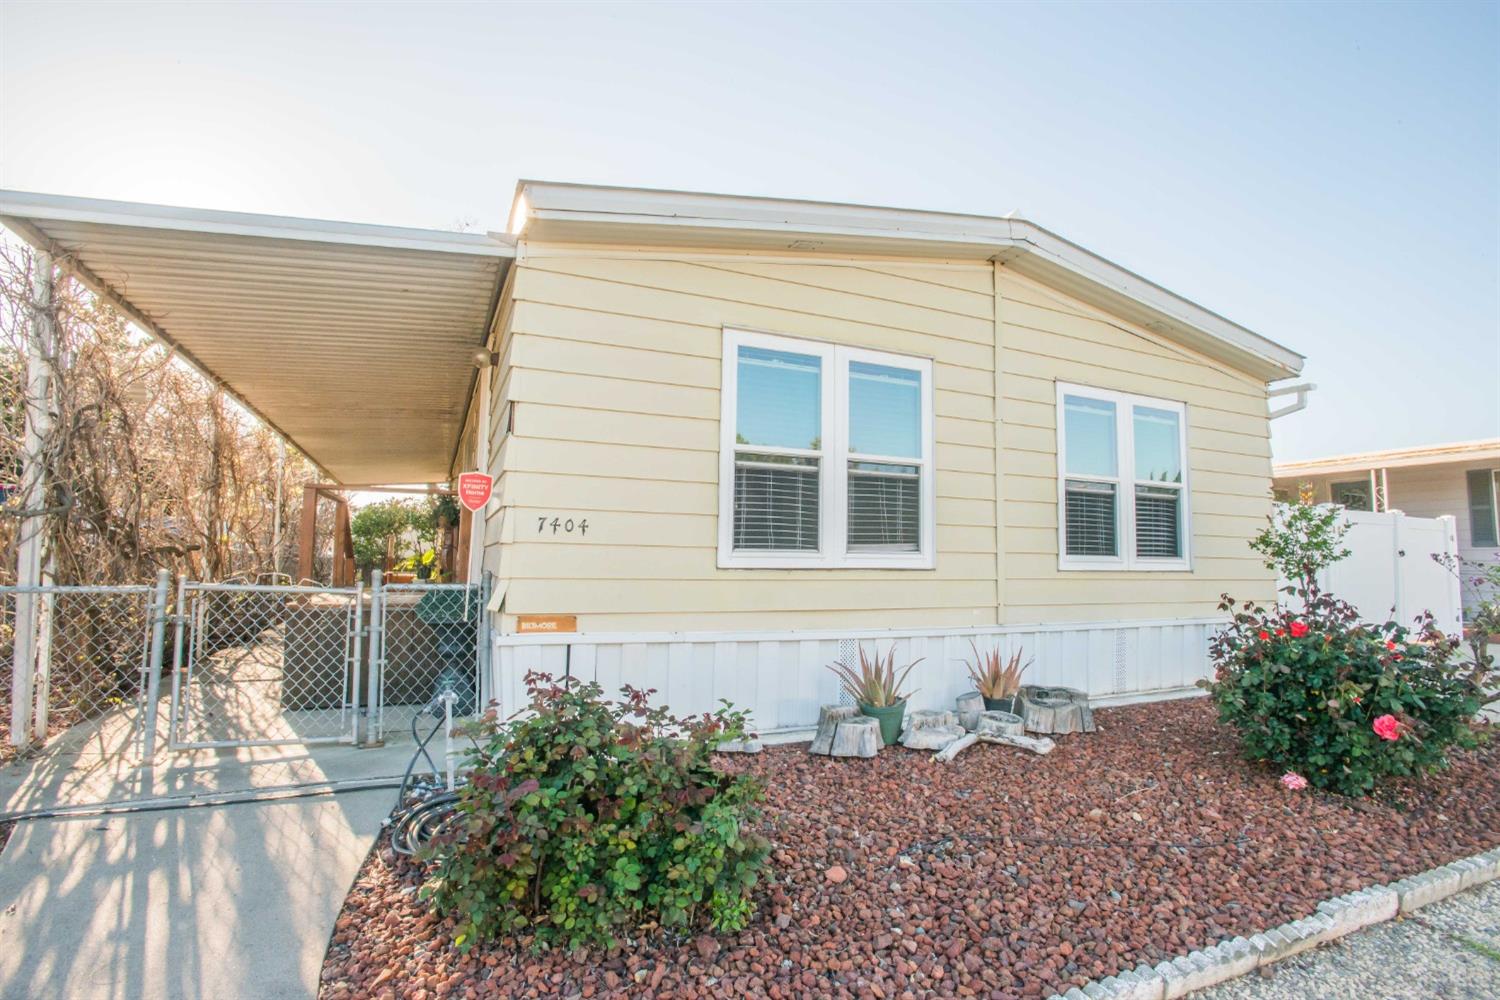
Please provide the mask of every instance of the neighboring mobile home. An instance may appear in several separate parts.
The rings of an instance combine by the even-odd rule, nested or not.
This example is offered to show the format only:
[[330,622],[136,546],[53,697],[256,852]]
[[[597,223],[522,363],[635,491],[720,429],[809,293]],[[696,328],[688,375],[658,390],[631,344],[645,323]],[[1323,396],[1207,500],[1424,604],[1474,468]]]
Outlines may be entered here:
[[[1275,465],[1274,488],[1278,499],[1336,503],[1353,510],[1370,511],[1398,510],[1416,517],[1454,516],[1459,558],[1478,563],[1496,563],[1500,555],[1500,437],[1485,440],[1348,455]],[[1463,574],[1463,593],[1466,606],[1476,598],[1471,574]]]
[[344,484],[438,480],[477,467],[496,476],[495,495],[476,527],[475,557],[493,580],[494,690],[510,708],[530,667],[658,688],[676,709],[698,711],[724,697],[751,708],[762,730],[806,726],[837,693],[825,665],[872,641],[924,662],[913,678],[920,703],[942,704],[967,686],[961,661],[974,645],[1022,645],[1037,662],[1027,679],[1134,699],[1183,690],[1207,672],[1206,645],[1221,594],[1272,601],[1275,581],[1247,545],[1272,508],[1267,385],[1298,373],[1301,356],[1024,220],[717,195],[521,182],[507,234],[450,234],[16,194],[0,195],[0,218],[38,246],[53,249],[157,336],[177,346]]

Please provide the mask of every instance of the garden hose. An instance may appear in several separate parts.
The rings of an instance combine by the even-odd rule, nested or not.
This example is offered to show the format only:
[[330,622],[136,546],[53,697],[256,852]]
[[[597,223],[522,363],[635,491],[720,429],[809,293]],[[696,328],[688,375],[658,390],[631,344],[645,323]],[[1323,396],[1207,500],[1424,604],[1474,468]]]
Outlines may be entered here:
[[[441,697],[435,699],[412,717],[411,730],[416,749],[404,772],[391,813],[382,824],[390,831],[392,849],[402,856],[412,856],[436,834],[446,829],[456,814],[457,792],[447,791],[439,777],[442,772],[427,749],[445,725]],[[418,732],[418,720],[423,714],[436,716],[437,720],[425,738]],[[413,774],[419,760],[426,758],[431,780],[413,780]]]

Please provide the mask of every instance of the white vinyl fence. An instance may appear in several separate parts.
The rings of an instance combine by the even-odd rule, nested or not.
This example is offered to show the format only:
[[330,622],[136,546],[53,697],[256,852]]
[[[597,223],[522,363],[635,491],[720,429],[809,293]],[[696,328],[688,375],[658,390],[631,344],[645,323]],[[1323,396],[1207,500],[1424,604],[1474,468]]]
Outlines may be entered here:
[[492,686],[502,717],[527,706],[524,676],[530,671],[597,681],[609,697],[617,697],[622,684],[657,690],[653,702],[668,705],[679,717],[715,710],[722,698],[751,712],[754,728],[762,733],[805,729],[815,725],[819,706],[840,702],[836,676],[824,667],[836,661],[858,664],[857,646],[884,654],[895,644],[897,665],[923,658],[908,678],[912,708],[952,708],[955,697],[972,689],[963,661],[974,657],[971,642],[982,652],[997,645],[1007,654],[1019,646],[1035,663],[1025,675],[1025,683],[1081,688],[1096,699],[1128,701],[1182,693],[1210,673],[1206,645],[1218,619],[955,629],[708,633],[533,635],[498,635],[495,639]]
[[1458,552],[1455,519],[1451,516],[1432,518],[1410,517],[1398,511],[1380,512],[1344,511],[1350,527],[1343,544],[1351,553],[1319,574],[1320,587],[1354,605],[1366,620],[1377,622],[1392,620],[1409,626],[1420,613],[1431,610],[1439,627],[1452,634],[1462,633],[1462,606],[1459,577],[1452,567]]

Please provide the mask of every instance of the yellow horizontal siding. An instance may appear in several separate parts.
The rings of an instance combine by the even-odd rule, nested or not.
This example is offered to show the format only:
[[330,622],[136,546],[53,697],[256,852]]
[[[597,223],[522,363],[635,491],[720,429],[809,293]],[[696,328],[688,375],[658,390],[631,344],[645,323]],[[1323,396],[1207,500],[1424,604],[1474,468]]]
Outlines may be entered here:
[[[1269,575],[1245,543],[1269,514],[1270,447],[1264,386],[1251,377],[1000,268],[925,262],[767,259],[622,251],[613,255],[551,251],[518,261],[504,334],[504,363],[495,398],[514,402],[514,434],[496,456],[505,477],[507,613],[577,613],[589,630],[659,630],[968,625],[1056,621],[1212,615],[1221,590],[1264,599],[1272,595]],[[933,358],[938,562],[934,570],[719,570],[716,565],[722,328],[730,326]],[[1186,402],[1194,564],[1191,572],[1064,572],[1057,570],[1056,385],[1058,379]],[[998,285],[1002,347],[996,401],[994,290]],[[551,533],[553,517],[589,521],[588,533]],[[1004,450],[996,457],[996,411]]]
[[[754,612],[847,611],[881,609],[893,616],[888,624],[905,621],[909,608],[973,607],[989,605],[993,615],[994,580],[947,580],[924,574],[887,572],[879,578],[846,575],[844,571],[788,571],[785,578],[748,577],[745,570],[712,579],[621,578],[599,581],[556,578],[511,580],[507,590],[506,609],[511,613],[550,612],[586,615],[609,613],[648,613],[670,607],[685,615]],[[809,575],[817,572],[835,574],[819,580]],[[582,621],[579,626],[592,630],[595,623]]]
[[[577,613],[585,628],[663,627],[808,627],[875,611],[883,622],[975,624],[993,620],[996,599],[992,272],[987,269],[829,263],[540,256],[518,263],[508,390],[517,407],[514,433],[504,452],[510,522],[504,559],[507,613]],[[722,330],[728,325],[933,358],[938,557],[935,570],[721,570],[716,566]],[[589,522],[587,533],[552,532],[553,517]]]
[[[1220,593],[1265,600],[1274,596],[1273,578],[1247,544],[1269,513],[1270,447],[1265,388],[1254,379],[1003,269],[997,271],[1002,347],[1000,410],[1004,421],[1002,532],[1005,546],[1002,591],[1005,619],[1012,623],[1215,615]],[[1083,571],[1058,569],[1056,381],[1061,380],[1186,403],[1192,564],[1191,571]]]

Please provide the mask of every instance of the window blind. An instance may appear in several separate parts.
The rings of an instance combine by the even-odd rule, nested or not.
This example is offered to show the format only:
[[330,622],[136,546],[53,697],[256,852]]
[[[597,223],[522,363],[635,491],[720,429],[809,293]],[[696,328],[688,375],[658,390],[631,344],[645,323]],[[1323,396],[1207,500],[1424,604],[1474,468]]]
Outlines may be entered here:
[[733,543],[735,549],[764,550],[816,551],[819,547],[819,459],[741,453],[736,455],[734,496]]
[[1073,480],[1066,480],[1065,509],[1067,551],[1068,555],[1113,557],[1117,555],[1116,524],[1117,487],[1113,484]]
[[1490,547],[1500,544],[1497,534],[1494,475],[1489,469],[1468,470],[1466,474],[1468,491],[1470,526],[1470,545],[1477,547]]
[[920,467],[851,461],[848,467],[848,547],[850,551],[879,552],[920,552]]
[[1181,491],[1171,488],[1140,485],[1136,487],[1135,508],[1136,547],[1138,557],[1177,558],[1181,556],[1179,507]]

